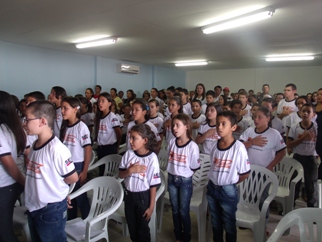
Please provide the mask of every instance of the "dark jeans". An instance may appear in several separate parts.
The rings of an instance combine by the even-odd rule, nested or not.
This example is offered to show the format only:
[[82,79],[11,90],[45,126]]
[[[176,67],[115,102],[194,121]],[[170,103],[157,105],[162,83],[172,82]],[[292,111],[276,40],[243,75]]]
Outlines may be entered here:
[[19,197],[19,196],[23,191],[23,185],[22,187],[19,183],[15,183],[13,184],[5,187],[1,187],[0,190],[0,241],[3,242],[19,242],[19,241],[15,235],[13,229],[13,216],[14,206],[16,201]]
[[168,188],[171,206],[172,206],[172,212],[174,227],[174,231],[176,240],[180,240],[184,242],[187,242],[191,240],[191,226],[190,213],[189,215],[190,209],[190,203],[192,195],[193,190],[192,177],[187,178],[180,176],[173,175],[169,173],[168,178]]
[[[97,152],[98,160],[99,160],[105,156],[112,154],[118,154],[117,146],[117,142],[111,145],[106,145],[98,146],[97,148]],[[100,167],[99,165],[99,176],[103,176],[104,175],[105,165],[101,165]]]
[[320,157],[320,160],[321,162],[318,168],[318,179],[322,179],[322,148],[318,148],[321,149],[321,150],[316,149],[317,152],[319,157]]
[[236,215],[237,207],[239,200],[238,187],[234,184],[222,186],[216,186],[210,180],[207,187],[207,196],[209,211],[211,215],[211,219],[213,235],[213,241],[223,242],[223,231],[225,230],[226,234],[225,239],[226,242],[234,242],[237,240],[236,219]]
[[33,242],[66,242],[67,240],[65,229],[67,214],[67,201],[65,198],[62,202],[50,203],[45,207],[38,210],[32,212],[28,212],[28,220],[29,228],[31,236]]
[[[85,193],[82,194],[74,199],[71,200],[71,204],[72,208],[68,209],[68,220],[70,220],[76,218],[77,218],[77,209],[79,206],[82,217],[82,219],[85,219],[88,215],[90,210],[90,206],[89,202],[86,191]],[[83,162],[78,162],[80,163],[74,163],[76,171],[77,171],[78,175],[82,172],[83,168]],[[73,192],[78,190],[81,186],[80,184],[80,180],[78,180],[75,185]]]
[[[313,156],[303,156],[298,154],[294,154],[293,158],[298,161],[300,162],[303,167],[304,173],[304,181],[307,199],[307,207],[314,207],[314,206],[317,201],[317,188],[318,168],[318,164],[316,158]],[[299,195],[300,188],[302,179],[296,185],[295,197],[297,198]]]
[[149,220],[148,222],[143,215],[148,208],[150,204],[150,190],[142,192],[132,192],[125,190],[124,198],[125,210],[125,214],[127,222],[131,240],[134,242],[150,242],[151,240],[149,224]]

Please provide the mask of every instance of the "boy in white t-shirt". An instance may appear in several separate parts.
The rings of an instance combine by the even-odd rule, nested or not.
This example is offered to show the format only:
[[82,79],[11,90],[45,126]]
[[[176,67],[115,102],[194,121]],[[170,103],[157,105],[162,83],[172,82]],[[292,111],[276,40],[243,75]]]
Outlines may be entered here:
[[235,139],[239,140],[239,138],[244,131],[250,126],[249,121],[250,120],[245,117],[244,117],[241,115],[242,103],[240,100],[233,100],[230,104],[231,111],[232,111],[236,114],[237,118],[237,128],[233,131],[233,135]]
[[206,115],[206,113],[207,105],[216,101],[214,101],[215,99],[215,92],[211,90],[208,90],[206,93],[206,103],[204,104],[202,104],[201,111],[202,114]]
[[26,116],[25,127],[27,134],[31,134],[38,135],[38,139],[34,143],[28,155],[25,190],[25,204],[28,210],[28,220],[30,232],[33,241],[67,241],[65,227],[67,215],[67,196],[69,189],[68,184],[77,182],[78,176],[71,158],[71,154],[67,147],[53,134],[52,130],[56,114],[54,106],[49,101],[36,101],[28,105],[26,112]]
[[[317,158],[316,160],[317,154],[315,148],[317,136],[317,127],[311,120],[314,114],[313,107],[309,104],[304,104],[300,112],[302,119],[303,120],[292,125],[289,131],[287,142],[287,147],[292,148],[294,154],[293,158],[300,162],[303,167],[304,173],[305,188],[306,192],[307,200],[307,207],[314,207],[317,200],[317,190],[318,168],[317,170],[318,165]],[[296,186],[295,198],[297,198],[300,190],[301,181],[300,180]]]
[[223,236],[224,229],[226,233],[226,237],[225,241],[237,241],[236,218],[237,205],[239,200],[238,189],[236,185],[244,180],[249,176],[250,170],[250,166],[246,149],[242,143],[233,137],[233,133],[237,127],[237,117],[232,111],[224,111],[217,115],[216,129],[221,138],[217,141],[216,141],[213,149],[210,154],[211,167],[208,176],[209,180],[207,188],[207,197],[209,209],[211,215],[211,219],[213,235],[213,241],[224,241]]
[[248,97],[248,95],[246,91],[240,91],[238,95],[239,95],[239,99],[242,103],[241,111],[241,115],[244,117],[246,117],[250,118],[252,115],[251,110],[251,106],[247,103]]
[[202,105],[200,100],[196,99],[191,102],[191,107],[193,114],[191,115],[192,123],[192,135],[194,139],[196,138],[198,134],[198,130],[200,126],[200,124],[204,122],[206,120],[206,116],[205,115],[201,113],[201,105]]

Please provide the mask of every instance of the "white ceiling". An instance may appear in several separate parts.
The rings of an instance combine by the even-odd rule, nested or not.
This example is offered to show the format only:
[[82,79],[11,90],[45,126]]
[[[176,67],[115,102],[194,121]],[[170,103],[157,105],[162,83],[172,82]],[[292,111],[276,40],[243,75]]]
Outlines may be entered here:
[[[281,66],[289,66],[322,65],[322,0],[270,0],[262,1],[250,0],[246,1],[208,0],[42,0],[0,0],[0,40],[8,42],[65,51],[99,56],[121,60],[175,68],[173,64],[176,61],[203,59],[209,60],[210,64],[206,67],[191,67],[187,70],[246,68]],[[223,18],[235,13],[240,10],[245,11],[270,6],[276,9],[274,16],[270,19],[242,27],[208,35],[202,34],[201,27],[219,18]],[[78,50],[72,42],[78,39],[101,34],[118,37],[118,42],[114,45]],[[303,63],[268,63],[264,61],[264,57],[269,54],[285,54],[294,53],[313,53],[317,55],[314,61]]]

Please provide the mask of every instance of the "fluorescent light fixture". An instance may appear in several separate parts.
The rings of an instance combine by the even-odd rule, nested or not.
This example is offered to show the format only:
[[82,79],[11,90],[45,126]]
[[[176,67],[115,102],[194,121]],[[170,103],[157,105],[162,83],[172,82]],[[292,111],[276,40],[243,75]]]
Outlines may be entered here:
[[229,19],[211,24],[203,27],[202,30],[204,34],[208,34],[216,32],[241,26],[254,22],[255,22],[266,19],[272,17],[273,14],[275,10],[271,8],[264,8],[255,11]]
[[82,43],[76,44],[76,47],[80,49],[85,48],[94,47],[99,46],[112,44],[116,43],[117,39],[118,38],[102,38],[104,39],[99,39],[94,41],[90,41]]
[[208,65],[208,61],[185,61],[183,62],[179,62],[175,63],[175,66],[179,67],[186,66],[195,66]]
[[286,61],[302,61],[313,60],[315,57],[313,55],[307,54],[306,55],[300,54],[292,54],[290,55],[277,55],[267,56],[266,61],[269,62]]

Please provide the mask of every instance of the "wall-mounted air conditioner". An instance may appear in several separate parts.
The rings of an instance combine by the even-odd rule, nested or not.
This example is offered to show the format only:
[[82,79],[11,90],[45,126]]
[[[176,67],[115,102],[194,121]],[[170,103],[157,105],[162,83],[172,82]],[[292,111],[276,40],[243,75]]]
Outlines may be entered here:
[[132,65],[126,64],[117,64],[117,71],[121,73],[136,74],[140,73],[139,72],[139,66]]

